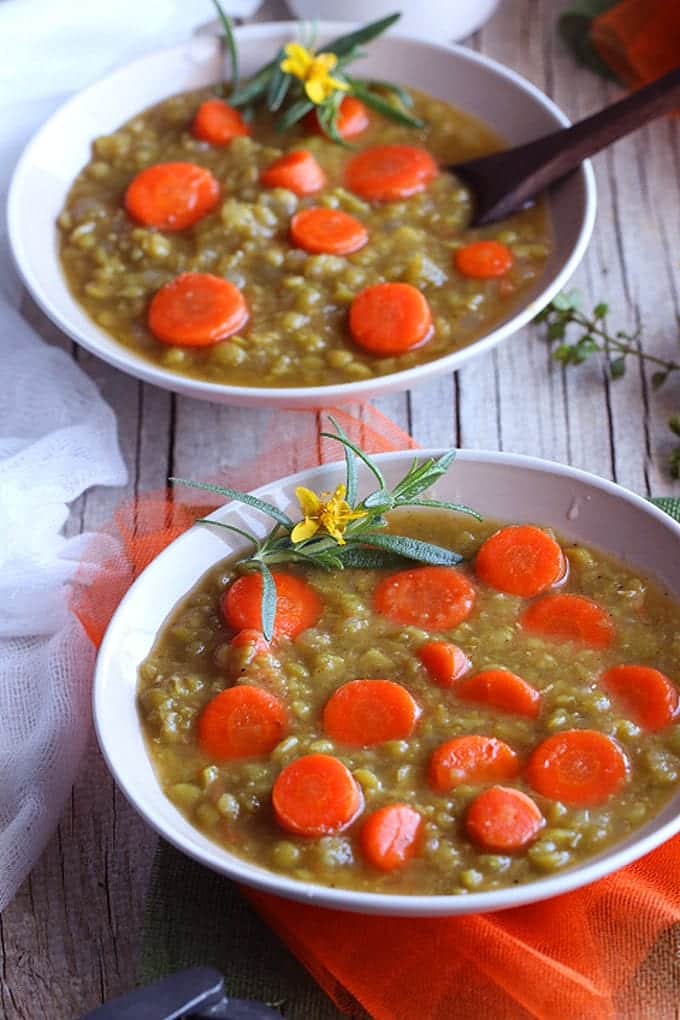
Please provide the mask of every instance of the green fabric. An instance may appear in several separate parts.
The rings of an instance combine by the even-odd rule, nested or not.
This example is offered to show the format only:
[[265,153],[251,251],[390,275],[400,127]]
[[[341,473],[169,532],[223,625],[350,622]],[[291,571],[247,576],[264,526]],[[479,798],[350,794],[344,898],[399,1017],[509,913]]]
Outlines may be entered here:
[[[287,1020],[338,1020],[349,1016],[361,1020],[366,1016],[360,1008],[340,1012],[278,939],[246,902],[232,882],[199,865],[161,840],[154,861],[147,904],[138,975],[140,983],[148,983],[179,969],[201,964],[214,966],[225,975],[227,992],[234,997],[260,1000],[276,1006]],[[662,498],[652,501],[680,523],[680,499]]]

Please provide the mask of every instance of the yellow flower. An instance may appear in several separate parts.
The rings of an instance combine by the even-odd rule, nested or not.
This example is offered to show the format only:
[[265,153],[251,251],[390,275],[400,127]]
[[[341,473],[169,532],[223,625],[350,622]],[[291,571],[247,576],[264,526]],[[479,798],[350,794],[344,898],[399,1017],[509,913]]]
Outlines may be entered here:
[[345,499],[347,488],[343,485],[339,485],[333,494],[322,493],[320,498],[315,492],[303,487],[296,488],[296,494],[304,519],[294,526],[290,536],[294,543],[301,542],[311,538],[320,530],[325,531],[341,545],[346,543],[343,534],[348,523],[353,520],[367,516],[367,511],[353,511]]
[[332,77],[331,73],[337,65],[337,57],[331,53],[323,53],[316,55],[299,43],[291,42],[285,46],[284,50],[286,57],[280,65],[282,71],[300,79],[304,84],[306,94],[310,101],[316,105],[321,104],[337,90],[344,91],[348,90],[349,86],[339,79]]

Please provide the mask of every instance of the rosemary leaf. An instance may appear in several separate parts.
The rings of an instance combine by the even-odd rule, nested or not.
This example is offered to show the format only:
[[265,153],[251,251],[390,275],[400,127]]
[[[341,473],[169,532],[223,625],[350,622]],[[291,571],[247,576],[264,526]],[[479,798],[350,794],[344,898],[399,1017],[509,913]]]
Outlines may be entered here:
[[433,565],[455,565],[461,562],[463,558],[460,554],[444,548],[412,538],[395,535],[371,535],[364,538],[367,543],[380,549],[384,549],[411,560]]
[[[368,455],[358,447],[343,433],[333,434],[334,433],[321,432],[319,436],[339,442],[347,449],[351,450],[369,469],[376,479],[382,490],[386,490],[387,488],[384,476],[378,467]],[[329,419],[335,428],[339,428],[336,422],[329,414]]]
[[271,641],[273,636],[277,601],[277,594],[274,579],[267,565],[262,560],[252,560],[253,567],[259,571],[262,577],[263,583],[261,606],[261,619],[262,633],[267,641]]
[[346,149],[354,148],[344,140],[339,133],[337,124],[340,107],[344,94],[338,90],[327,100],[321,105],[317,106],[317,119],[322,130],[325,135],[337,144]]
[[290,517],[274,505],[243,492],[206,483],[201,483],[183,479],[171,477],[170,482],[214,493],[247,505],[257,509],[282,525],[287,528],[292,528],[294,524]]
[[276,66],[269,80],[267,91],[266,106],[271,112],[275,112],[279,110],[285,99],[293,79],[281,70],[280,64],[286,56],[282,48],[278,53],[274,61]]
[[376,89],[394,95],[403,106],[407,109],[413,107],[413,98],[407,91],[398,85],[387,81],[371,79],[364,82],[364,86],[370,90]]
[[300,121],[304,116],[314,108],[314,104],[305,97],[304,97],[292,103],[279,119],[276,123],[276,129],[278,133],[283,133],[296,123]]
[[213,0],[219,20],[222,26],[230,58],[231,68],[231,85],[233,90],[237,90],[240,82],[240,70],[238,50],[230,18],[226,15],[219,1],[220,0]]
[[245,538],[258,549],[260,548],[260,544],[258,540],[249,533],[235,526],[220,521],[203,518],[198,518],[195,523],[198,524],[204,524],[213,527],[218,527],[237,534]]
[[451,503],[434,499],[410,499],[404,502],[399,502],[398,507],[409,506],[416,506],[429,507],[439,509],[443,509],[469,515],[480,521],[484,520],[478,512],[465,505]]
[[407,561],[403,556],[389,551],[362,545],[348,545],[344,546],[340,555],[342,566],[346,568],[375,569],[390,569],[402,567]]
[[[346,469],[346,499],[350,506],[354,507],[357,497],[357,471],[354,451],[348,445],[344,445],[344,450]],[[337,437],[349,444],[349,439],[340,425],[333,417],[329,415],[329,420],[336,430]]]
[[351,93],[365,103],[365,105],[373,109],[381,115],[398,123],[413,128],[424,128],[424,122],[401,109],[392,103],[381,98],[356,79],[350,79]]
[[402,16],[399,12],[388,16],[368,24],[359,29],[345,35],[338,37],[329,43],[322,46],[320,52],[331,52],[340,57],[357,47],[377,37],[387,30]]
[[270,79],[277,66],[274,60],[264,67],[242,87],[232,92],[229,97],[229,104],[235,107],[238,107],[247,105],[262,97],[267,91]]

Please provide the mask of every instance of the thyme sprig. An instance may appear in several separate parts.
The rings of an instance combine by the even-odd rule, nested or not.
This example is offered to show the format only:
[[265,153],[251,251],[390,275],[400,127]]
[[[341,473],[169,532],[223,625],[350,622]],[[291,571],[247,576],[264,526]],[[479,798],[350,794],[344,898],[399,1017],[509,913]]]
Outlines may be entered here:
[[[412,506],[446,509],[480,518],[476,512],[465,505],[424,497],[428,489],[449,470],[455,459],[455,450],[421,462],[416,458],[402,479],[390,489],[378,463],[349,439],[336,420],[328,416],[335,432],[322,432],[321,436],[339,443],[345,454],[345,480],[334,493],[317,495],[301,487],[296,491],[305,520],[297,522],[271,503],[234,489],[172,477],[171,482],[200,489],[243,503],[270,518],[275,524],[262,540],[238,526],[203,518],[196,522],[223,529],[246,539],[253,549],[237,563],[238,573],[259,572],[263,580],[261,611],[262,631],[268,641],[272,638],[276,609],[276,589],[271,567],[283,564],[300,564],[331,570],[360,567],[365,569],[392,568],[409,561],[433,565],[455,565],[463,559],[457,552],[413,538],[387,533],[386,513],[395,509]],[[363,499],[358,499],[358,466],[361,462],[378,485]],[[296,542],[294,532],[311,535]],[[307,516],[311,504],[312,517]]]
[[[560,294],[535,317],[535,323],[545,327],[543,337],[553,347],[552,357],[565,366],[581,365],[595,354],[604,355],[610,377],[615,380],[625,376],[629,357],[655,367],[649,379],[654,390],[663,386],[671,375],[680,371],[680,361],[665,359],[642,349],[639,342],[642,334],[641,324],[634,331],[618,330],[611,333],[606,322],[610,306],[605,302],[598,302],[590,313],[583,311],[583,300],[577,289]],[[669,470],[673,478],[680,479],[680,445],[672,450],[669,460]],[[669,428],[675,435],[680,436],[680,413],[669,419]]]
[[420,128],[424,123],[409,112],[412,102],[407,92],[390,82],[355,78],[347,73],[347,66],[366,54],[364,46],[385,32],[401,17],[400,13],[394,13],[335,39],[315,50],[316,32],[302,25],[299,31],[300,41],[292,40],[241,86],[237,43],[232,23],[218,0],[213,0],[224,35],[231,66],[231,81],[230,104],[247,112],[260,103],[277,116],[275,127],[282,134],[315,109],[319,125],[325,135],[338,144],[349,147],[338,130],[338,120],[343,97],[351,94],[382,116],[409,127]]

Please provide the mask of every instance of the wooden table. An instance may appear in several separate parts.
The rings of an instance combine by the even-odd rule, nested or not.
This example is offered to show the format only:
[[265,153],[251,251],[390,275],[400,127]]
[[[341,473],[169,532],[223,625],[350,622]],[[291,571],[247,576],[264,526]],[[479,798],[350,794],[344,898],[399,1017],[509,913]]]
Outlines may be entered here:
[[[132,985],[154,837],[116,790],[93,741],[59,827],[29,879],[0,920],[0,1015],[8,1020],[69,1020]],[[632,362],[625,378],[612,384],[599,361],[565,372],[554,362],[533,328],[529,328],[460,371],[412,391],[375,402],[422,445],[450,445],[527,453],[571,464],[616,480],[645,495],[675,493],[663,464],[672,440],[665,421],[679,406],[677,383],[653,394],[648,373]],[[609,300],[614,325],[623,329],[643,324],[645,348],[672,358],[678,354],[679,279],[676,240],[680,233],[680,204],[677,200],[680,165],[679,121],[665,119],[623,141],[595,160],[599,197],[597,226],[587,257],[574,282],[593,300]],[[120,440],[130,474],[126,490],[91,490],[73,507],[70,532],[97,529],[124,497],[163,486],[168,474],[198,478],[213,475],[229,460],[231,443],[261,444],[272,422],[271,413],[219,407],[178,397],[128,378],[74,346],[43,320],[27,299],[26,310],[51,343],[64,347],[96,382],[119,418]],[[619,90],[576,65],[555,36],[555,20],[564,4],[556,0],[503,0],[495,18],[468,42],[471,46],[522,73],[552,97],[575,120],[618,98]],[[264,14],[281,15],[281,3],[267,3]]]

